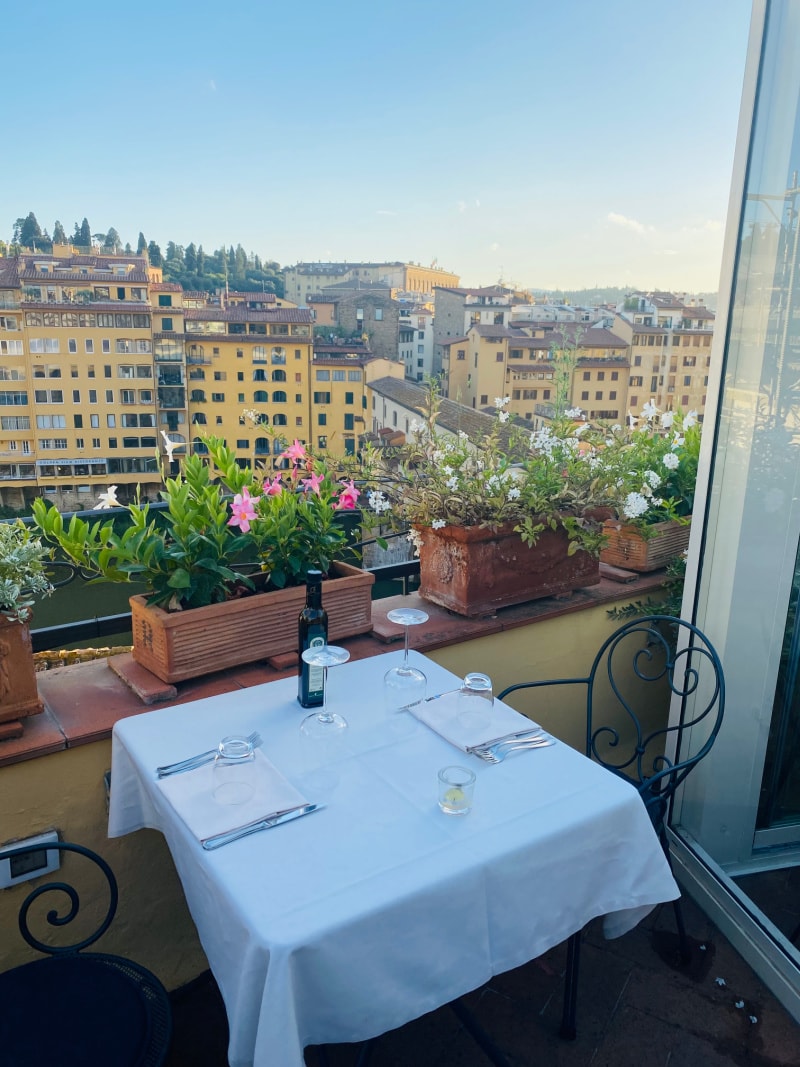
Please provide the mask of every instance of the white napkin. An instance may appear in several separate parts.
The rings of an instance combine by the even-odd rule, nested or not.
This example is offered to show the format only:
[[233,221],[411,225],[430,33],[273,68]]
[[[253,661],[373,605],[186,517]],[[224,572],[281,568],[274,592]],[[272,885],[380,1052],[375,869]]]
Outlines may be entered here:
[[247,802],[237,805],[220,804],[213,798],[213,763],[159,780],[158,785],[191,832],[202,842],[213,836],[239,828],[259,819],[267,818],[278,812],[303,806],[307,800],[287,780],[258,748],[255,753],[257,773],[255,793]]
[[539,725],[496,699],[492,705],[478,698],[472,698],[471,703],[477,704],[486,703],[485,713],[469,711],[468,715],[460,715],[464,707],[459,705],[458,693],[447,693],[438,698],[420,703],[409,709],[414,715],[450,743],[463,751],[475,746],[490,743],[522,730],[535,730]]

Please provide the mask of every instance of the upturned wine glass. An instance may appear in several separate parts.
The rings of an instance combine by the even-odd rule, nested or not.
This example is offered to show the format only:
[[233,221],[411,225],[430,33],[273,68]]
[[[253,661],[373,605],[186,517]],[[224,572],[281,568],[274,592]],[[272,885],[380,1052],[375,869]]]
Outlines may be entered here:
[[398,608],[388,611],[387,616],[388,620],[404,627],[404,657],[401,665],[389,669],[384,676],[384,690],[386,706],[389,711],[397,711],[425,699],[427,680],[425,674],[409,663],[409,627],[426,622],[429,616],[423,611],[411,608]]
[[306,736],[318,739],[330,738],[348,727],[347,720],[339,714],[328,711],[328,668],[345,663],[350,657],[349,651],[339,646],[325,645],[306,649],[302,654],[303,660],[312,666],[323,668],[323,702],[320,710],[307,716],[301,721],[300,732]]

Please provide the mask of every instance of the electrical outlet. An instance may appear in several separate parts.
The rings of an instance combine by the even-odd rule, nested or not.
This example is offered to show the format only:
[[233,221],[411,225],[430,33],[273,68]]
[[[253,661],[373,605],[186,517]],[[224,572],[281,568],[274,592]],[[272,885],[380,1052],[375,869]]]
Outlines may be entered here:
[[[6,888],[57,870],[60,866],[60,851],[43,847],[58,840],[58,832],[50,831],[33,837],[4,845],[0,849],[0,888]],[[44,846],[29,853],[15,856],[7,856],[8,851],[24,846],[33,846],[35,845]]]

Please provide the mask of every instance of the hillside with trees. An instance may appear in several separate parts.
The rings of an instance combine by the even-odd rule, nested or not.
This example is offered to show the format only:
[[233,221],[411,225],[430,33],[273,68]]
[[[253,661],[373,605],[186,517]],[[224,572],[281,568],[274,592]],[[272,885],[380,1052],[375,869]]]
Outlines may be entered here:
[[[274,293],[278,297],[285,295],[281,266],[275,261],[263,259],[252,252],[248,253],[240,243],[206,252],[201,243],[190,242],[186,247],[169,240],[164,249],[154,240],[148,241],[140,230],[135,250],[137,254],[147,253],[151,265],[163,268],[165,281],[179,283],[185,290],[213,291],[227,287],[232,290]],[[39,224],[33,211],[26,216],[17,218],[13,224],[11,245],[7,246],[0,242],[0,254],[13,255],[23,249],[50,252],[54,243],[67,243],[86,253],[97,252],[115,254],[123,253],[132,254],[134,250],[130,242],[124,243],[114,226],[105,232],[93,232],[86,216],[81,223],[74,223],[72,233],[68,234],[62,222],[56,219],[51,234]]]

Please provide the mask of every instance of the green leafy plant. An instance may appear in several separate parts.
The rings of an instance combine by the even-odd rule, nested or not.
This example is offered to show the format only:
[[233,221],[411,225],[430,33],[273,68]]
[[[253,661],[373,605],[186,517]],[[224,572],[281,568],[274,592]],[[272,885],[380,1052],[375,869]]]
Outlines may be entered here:
[[510,522],[526,544],[533,545],[546,527],[566,529],[572,554],[580,548],[598,556],[603,543],[602,523],[611,513],[610,506],[618,499],[617,468],[599,462],[604,446],[603,435],[587,426],[576,425],[574,412],[567,411],[536,431],[513,424],[506,409],[508,398],[495,398],[497,414],[487,435],[473,439],[464,431],[454,434],[441,430],[437,423],[439,397],[435,384],[431,384],[427,417],[411,424],[410,442],[398,450],[374,452],[368,455],[371,489],[367,499],[376,515],[415,527],[409,536],[419,548],[426,527],[467,526],[496,527]]
[[31,615],[30,609],[36,597],[49,596],[53,588],[46,573],[45,562],[50,556],[50,551],[20,520],[14,522],[0,522],[0,613],[19,622],[25,622]]
[[[165,513],[151,513],[148,504],[128,504],[129,524],[123,528],[114,520],[91,522],[74,515],[66,526],[59,512],[40,498],[33,503],[33,516],[44,537],[59,547],[93,581],[140,581],[150,587],[149,603],[171,610],[192,609],[255,590],[255,582],[244,570],[261,572],[270,587],[300,584],[311,567],[327,572],[332,562],[353,552],[335,512],[354,508],[359,494],[351,481],[342,483],[296,441],[283,455],[290,468],[272,475],[243,465],[221,439],[212,437],[204,441],[208,453],[188,455],[178,476],[167,478],[161,495],[168,505]],[[106,506],[118,505],[113,486],[104,496]]]

